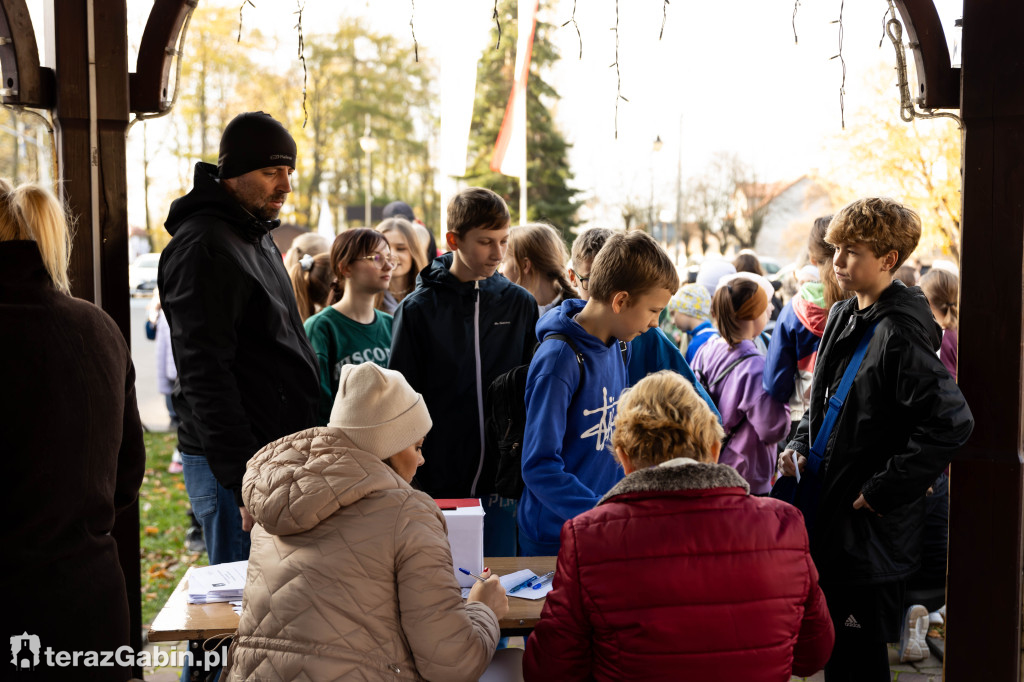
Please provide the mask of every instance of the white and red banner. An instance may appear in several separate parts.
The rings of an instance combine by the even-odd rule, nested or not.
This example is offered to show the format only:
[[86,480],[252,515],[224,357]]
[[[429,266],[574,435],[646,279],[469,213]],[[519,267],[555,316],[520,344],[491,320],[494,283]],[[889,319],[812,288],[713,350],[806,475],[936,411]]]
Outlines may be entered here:
[[502,125],[495,146],[490,165],[491,170],[510,176],[522,178],[526,171],[526,122],[527,84],[534,40],[539,0],[518,0],[518,36],[515,67],[515,77]]

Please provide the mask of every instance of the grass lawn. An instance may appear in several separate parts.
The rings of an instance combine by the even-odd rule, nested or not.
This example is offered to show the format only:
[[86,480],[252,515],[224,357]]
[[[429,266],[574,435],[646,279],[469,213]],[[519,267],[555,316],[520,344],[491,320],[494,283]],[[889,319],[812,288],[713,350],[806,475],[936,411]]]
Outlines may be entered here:
[[146,473],[140,493],[140,539],[141,559],[142,623],[149,625],[190,565],[197,563],[208,563],[205,553],[200,554],[188,553],[184,548],[184,535],[191,522],[187,514],[189,505],[182,474],[167,473],[177,437],[173,433],[145,433],[147,459]]

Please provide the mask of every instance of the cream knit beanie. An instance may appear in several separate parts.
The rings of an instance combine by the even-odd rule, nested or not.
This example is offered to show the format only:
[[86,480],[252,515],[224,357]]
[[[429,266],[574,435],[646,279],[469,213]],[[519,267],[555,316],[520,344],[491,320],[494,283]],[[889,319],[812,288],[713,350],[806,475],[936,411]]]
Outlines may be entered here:
[[341,369],[339,387],[328,425],[342,429],[356,446],[385,460],[409,447],[427,434],[433,424],[422,396],[412,389],[400,372],[382,368],[371,362],[358,365],[344,365]]

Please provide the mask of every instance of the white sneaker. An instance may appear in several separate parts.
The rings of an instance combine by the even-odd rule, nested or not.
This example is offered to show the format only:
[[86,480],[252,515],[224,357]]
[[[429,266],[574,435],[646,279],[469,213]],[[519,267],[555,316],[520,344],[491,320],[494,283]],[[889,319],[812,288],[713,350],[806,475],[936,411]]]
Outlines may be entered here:
[[912,605],[907,611],[900,641],[900,662],[910,662],[924,660],[930,655],[926,639],[929,626],[929,614],[926,608],[920,605]]
[[941,608],[929,614],[929,625],[941,625],[945,623],[945,604]]

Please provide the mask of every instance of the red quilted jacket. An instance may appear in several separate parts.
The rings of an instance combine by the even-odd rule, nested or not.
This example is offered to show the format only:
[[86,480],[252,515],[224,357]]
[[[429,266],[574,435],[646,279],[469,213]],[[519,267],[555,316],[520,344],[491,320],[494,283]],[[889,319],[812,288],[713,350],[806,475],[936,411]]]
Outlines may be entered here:
[[750,497],[745,481],[729,466],[678,459],[664,465],[632,473],[611,490],[594,509],[564,523],[555,577],[538,625],[528,640],[524,661],[525,680],[637,680],[787,682],[793,674],[807,677],[823,667],[831,652],[835,635],[810,553],[802,516],[797,509],[774,499]]

